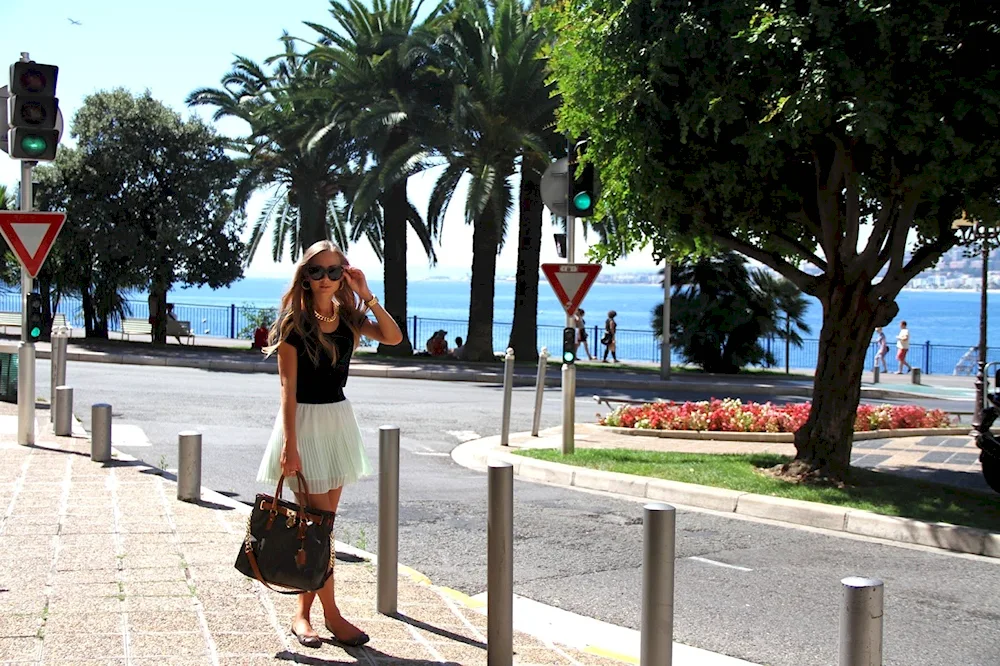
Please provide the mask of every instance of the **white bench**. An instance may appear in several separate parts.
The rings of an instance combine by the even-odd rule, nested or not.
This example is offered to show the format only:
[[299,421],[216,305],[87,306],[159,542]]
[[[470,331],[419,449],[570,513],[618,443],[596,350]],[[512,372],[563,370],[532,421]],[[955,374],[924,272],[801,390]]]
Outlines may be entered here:
[[122,322],[122,335],[127,339],[132,335],[152,335],[152,326],[146,319],[126,318]]
[[[13,327],[20,328],[22,314],[19,312],[0,312],[0,325],[4,330],[5,335],[8,327]],[[69,327],[68,323],[64,314],[60,313],[55,313],[53,317],[51,324],[53,328],[58,327]]]

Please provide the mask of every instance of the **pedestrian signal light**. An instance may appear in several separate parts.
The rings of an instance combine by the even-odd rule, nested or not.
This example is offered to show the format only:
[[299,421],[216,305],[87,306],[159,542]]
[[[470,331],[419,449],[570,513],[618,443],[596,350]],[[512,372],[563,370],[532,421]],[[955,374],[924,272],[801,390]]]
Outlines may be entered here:
[[579,158],[586,150],[588,141],[584,140],[577,143],[571,152],[570,161],[570,172],[568,200],[568,214],[572,217],[590,217],[594,215],[596,205],[599,195],[600,184],[593,164],[579,165]]
[[26,300],[27,319],[26,332],[26,339],[30,342],[37,342],[41,337],[43,329],[43,318],[41,296],[36,293],[28,293]]
[[576,339],[576,329],[571,327],[565,327],[563,333],[563,362],[567,364],[573,364],[576,359],[577,348]]

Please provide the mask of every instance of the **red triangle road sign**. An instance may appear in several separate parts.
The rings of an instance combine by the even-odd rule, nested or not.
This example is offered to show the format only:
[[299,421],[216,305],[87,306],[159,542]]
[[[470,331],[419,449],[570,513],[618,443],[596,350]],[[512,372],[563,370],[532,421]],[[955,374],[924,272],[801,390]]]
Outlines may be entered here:
[[601,268],[600,264],[581,264],[559,263],[557,264],[542,264],[541,268],[552,286],[555,293],[568,315],[573,316],[600,272]]
[[14,251],[21,264],[32,278],[36,277],[49,253],[55,240],[61,230],[67,214],[58,212],[36,212],[0,211],[0,232],[10,248]]

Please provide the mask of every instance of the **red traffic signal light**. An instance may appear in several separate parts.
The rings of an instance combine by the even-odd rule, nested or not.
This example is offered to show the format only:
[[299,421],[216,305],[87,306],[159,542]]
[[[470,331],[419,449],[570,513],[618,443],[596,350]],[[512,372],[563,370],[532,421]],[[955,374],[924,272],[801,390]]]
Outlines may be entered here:
[[49,97],[55,97],[58,67],[53,65],[45,65],[32,62],[17,62],[11,65],[10,86],[10,95],[41,95]]

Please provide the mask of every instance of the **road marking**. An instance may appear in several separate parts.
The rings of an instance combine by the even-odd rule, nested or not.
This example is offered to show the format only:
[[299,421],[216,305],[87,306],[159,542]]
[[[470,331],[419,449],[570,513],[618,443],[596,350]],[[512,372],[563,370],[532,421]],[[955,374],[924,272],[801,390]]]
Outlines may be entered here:
[[450,430],[444,432],[455,437],[462,443],[473,440],[480,439],[481,435],[473,431],[463,430],[456,430],[454,431]]
[[709,559],[696,556],[690,556],[688,559],[716,566],[733,569],[746,572],[752,572],[754,569],[720,562]]
[[141,427],[129,424],[112,424],[112,439],[111,444],[115,447],[151,447],[152,444]]
[[431,451],[427,452],[421,451],[412,451],[413,455],[425,456],[429,456],[450,457],[451,454],[446,452],[441,452]]

